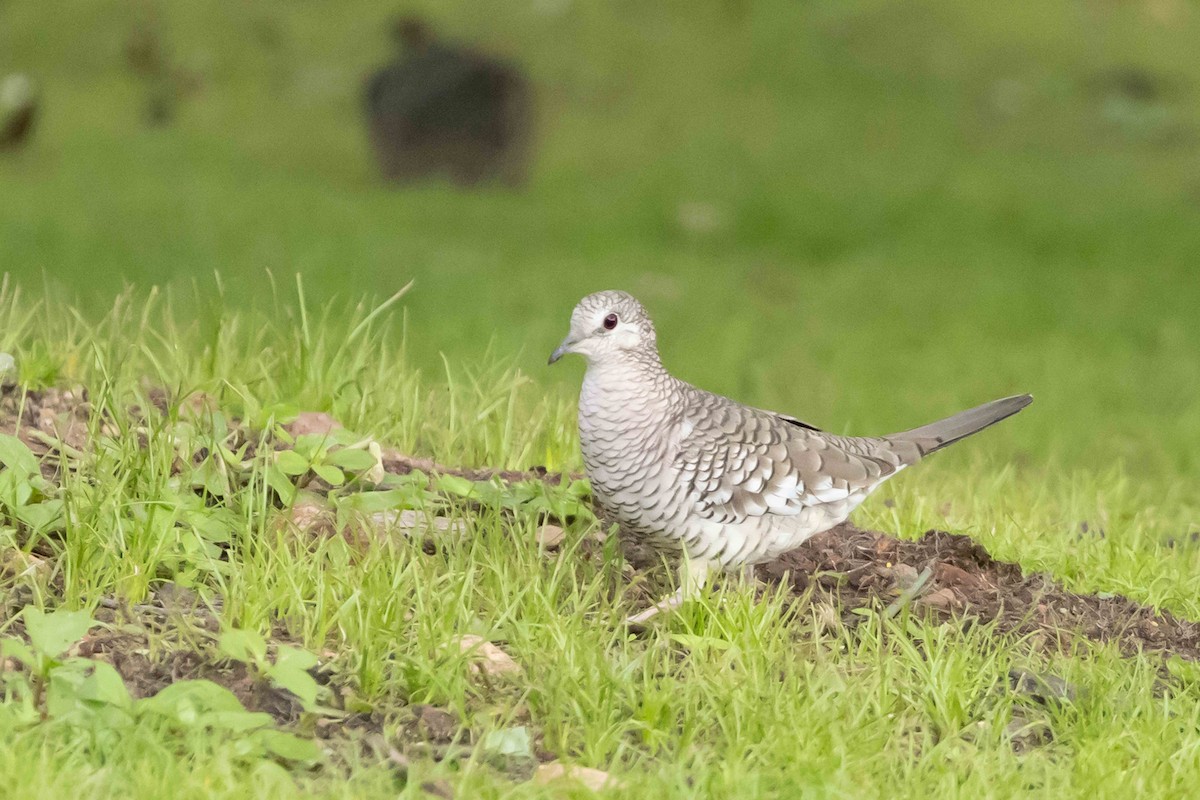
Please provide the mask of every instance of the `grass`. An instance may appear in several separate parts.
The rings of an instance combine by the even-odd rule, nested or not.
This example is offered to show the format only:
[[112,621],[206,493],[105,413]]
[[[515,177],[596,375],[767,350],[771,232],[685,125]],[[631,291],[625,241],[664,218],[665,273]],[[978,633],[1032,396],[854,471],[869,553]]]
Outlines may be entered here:
[[[668,364],[679,376],[753,404],[788,411],[834,432],[877,433],[910,427],[1005,393],[1034,392],[1031,409],[892,482],[858,512],[857,523],[911,537],[933,527],[969,534],[995,554],[1084,591],[1113,591],[1200,620],[1200,494],[1200,327],[1195,326],[1197,226],[1195,13],[1187,5],[1042,3],[995,10],[949,3],[730,3],[425,5],[443,30],[522,58],[538,85],[542,119],[534,180],[520,193],[382,188],[371,174],[355,98],[359,77],[386,55],[378,4],[164,3],[159,10],[177,62],[204,78],[169,129],[142,126],[143,89],[121,66],[120,45],[139,8],[95,0],[59,24],[34,2],[0,7],[0,71],[30,69],[45,89],[45,110],[31,148],[0,159],[0,349],[18,357],[20,391],[82,385],[113,428],[92,430],[84,467],[46,495],[69,508],[65,532],[36,534],[6,506],[0,551],[52,553],[37,570],[0,568],[0,595],[39,607],[98,611],[104,598],[139,603],[170,577],[220,601],[219,628],[245,628],[316,653],[411,758],[406,780],[386,755],[339,734],[315,768],[246,751],[245,738],[134,715],[119,723],[69,715],[31,724],[12,690],[0,707],[0,783],[16,798],[83,792],[96,797],[420,796],[422,783],[448,780],[459,796],[559,796],[485,743],[523,726],[560,759],[611,771],[627,796],[1173,796],[1196,785],[1199,702],[1195,675],[1179,665],[1166,685],[1160,660],[1080,643],[1077,655],[1050,658],[993,631],[872,617],[853,631],[824,628],[801,603],[726,588],[636,641],[616,624],[642,596],[611,544],[588,551],[595,524],[581,518],[557,555],[538,549],[535,514],[459,511],[471,533],[430,556],[395,536],[357,550],[335,537],[312,543],[280,532],[261,459],[216,507],[198,512],[171,467],[181,451],[226,442],[216,418],[191,419],[181,398],[198,391],[256,436],[300,410],[327,410],[353,431],[448,464],[578,469],[573,416],[579,366],[543,367],[577,298],[596,288],[628,288],[649,305]],[[451,710],[472,734],[463,752],[439,762],[411,745],[404,717],[420,702]],[[468,632],[496,640],[524,669],[519,677],[483,680],[446,643]],[[1082,690],[1076,702],[1045,707],[1004,689],[1010,666],[1059,675]],[[148,649],[219,651],[214,634],[150,630]],[[1134,97],[1119,89],[1121,72],[1150,75],[1152,97]],[[175,399],[164,417],[137,415],[159,387]],[[217,545],[190,534],[209,513],[229,539]],[[21,631],[9,613],[0,637]]]
[[[870,617],[855,630],[823,627],[804,603],[778,594],[757,601],[742,589],[727,587],[636,640],[618,622],[635,604],[612,539],[598,558],[583,551],[597,524],[581,518],[558,554],[538,547],[536,514],[465,513],[470,534],[442,544],[434,558],[403,538],[385,537],[357,550],[338,537],[312,540],[279,529],[261,482],[251,481],[210,508],[230,537],[221,557],[188,547],[187,491],[170,469],[185,431],[198,443],[220,440],[219,423],[186,425],[185,404],[173,403],[159,422],[131,414],[153,385],[171,387],[178,398],[202,390],[225,412],[267,424],[301,409],[328,409],[359,431],[452,461],[521,465],[535,452],[568,465],[577,464],[569,403],[540,396],[532,382],[511,368],[451,380],[422,378],[387,341],[403,300],[375,315],[371,306],[309,308],[282,296],[271,313],[223,312],[211,329],[171,321],[182,298],[162,294],[146,307],[126,297],[95,324],[70,309],[35,302],[7,287],[0,326],[16,342],[42,343],[33,377],[82,382],[116,429],[61,488],[70,513],[65,534],[28,537],[28,526],[6,529],[8,548],[53,550],[46,569],[5,578],[6,593],[26,592],[35,606],[92,608],[104,596],[139,603],[166,579],[181,580],[220,601],[220,626],[268,633],[322,655],[326,668],[387,722],[382,735],[401,741],[404,709],[422,703],[451,710],[473,734],[461,757],[438,762],[415,755],[403,782],[386,759],[335,738],[315,770],[245,755],[236,737],[170,729],[140,717],[114,742],[73,718],[18,724],[17,705],[2,705],[0,772],[18,797],[49,796],[66,785],[89,787],[90,795],[151,797],[172,786],[176,796],[389,796],[447,779],[461,796],[552,796],[486,747],[488,736],[523,727],[540,735],[539,746],[567,761],[605,769],[623,782],[616,794],[777,796],[950,795],[1003,797],[1035,790],[1120,797],[1135,789],[1166,795],[1190,785],[1200,701],[1187,669],[1165,690],[1158,656],[1127,657],[1080,640],[1078,657],[1049,659],[984,625],[965,630],[912,616]],[[870,503],[859,522],[910,535],[932,525],[969,533],[1005,554],[1083,588],[1106,588],[1197,616],[1197,548],[1168,549],[1159,537],[1187,519],[1183,493],[1152,497],[1117,469],[1070,477],[1039,466],[1007,467],[979,452],[955,473],[927,469],[889,494],[896,504]],[[466,632],[499,642],[524,670],[518,676],[481,680],[448,644]],[[1005,689],[1012,667],[1057,674],[1080,688],[1078,701],[1046,707]],[[1069,520],[1103,520],[1108,536],[1075,541]],[[151,649],[179,648],[178,633],[150,633]],[[166,527],[144,511],[166,508]],[[935,508],[938,496],[954,498],[949,509]],[[212,651],[203,635],[189,646]]]

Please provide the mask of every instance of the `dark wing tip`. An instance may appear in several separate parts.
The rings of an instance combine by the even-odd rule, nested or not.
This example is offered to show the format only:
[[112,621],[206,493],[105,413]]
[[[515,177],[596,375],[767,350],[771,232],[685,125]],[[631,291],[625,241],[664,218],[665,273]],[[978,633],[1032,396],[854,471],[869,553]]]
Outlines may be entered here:
[[794,426],[816,432],[824,432],[815,426],[793,417],[777,414],[776,416],[780,419]]

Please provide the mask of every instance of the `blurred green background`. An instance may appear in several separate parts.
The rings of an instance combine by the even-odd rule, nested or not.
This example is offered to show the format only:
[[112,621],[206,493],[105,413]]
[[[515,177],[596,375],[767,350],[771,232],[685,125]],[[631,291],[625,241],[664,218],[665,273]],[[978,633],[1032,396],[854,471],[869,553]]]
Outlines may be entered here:
[[[310,301],[389,294],[413,278],[406,305],[409,354],[421,366],[509,357],[553,392],[574,392],[580,366],[543,367],[577,298],[599,288],[625,288],[644,300],[658,323],[664,359],[679,376],[751,403],[787,410],[831,430],[872,433],[913,426],[996,396],[1032,390],[1038,402],[989,442],[1002,455],[1092,470],[1120,461],[1152,474],[1177,475],[1200,467],[1200,277],[1200,9],[1182,0],[1101,0],[1004,3],[750,0],[646,3],[551,0],[396,5],[358,0],[145,2],[0,0],[0,73],[28,71],[42,89],[42,116],[28,148],[0,156],[0,267],[24,287],[99,313],[123,286],[169,285],[214,296],[219,272],[225,304],[254,305],[266,294],[268,270],[286,293],[300,272]],[[385,25],[401,11],[422,13],[440,33],[522,63],[536,86],[539,122],[532,179],[522,190],[385,186],[376,176],[361,115],[361,82],[392,53]],[[171,60],[196,83],[168,127],[145,124],[146,83],[130,73],[122,54],[131,30],[149,18],[158,27]]]

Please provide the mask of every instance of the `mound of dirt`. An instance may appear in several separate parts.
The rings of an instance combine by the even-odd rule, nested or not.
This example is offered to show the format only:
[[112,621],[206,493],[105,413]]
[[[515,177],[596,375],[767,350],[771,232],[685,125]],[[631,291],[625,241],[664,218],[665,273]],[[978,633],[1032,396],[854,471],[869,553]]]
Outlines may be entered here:
[[1154,651],[1200,661],[1200,623],[1178,619],[1168,611],[1158,611],[1120,595],[1074,593],[1042,574],[1024,575],[1019,565],[994,559],[983,546],[965,536],[931,529],[918,541],[903,541],[885,534],[843,525],[816,537],[777,560],[760,566],[757,573],[768,581],[788,583],[798,595],[811,591],[823,596],[843,612],[845,623],[853,625],[860,618],[850,612],[854,609],[909,601],[914,608],[943,619],[960,618],[996,623],[1001,631],[1027,636],[1038,649],[1067,651],[1078,634],[1098,642],[1115,642],[1125,654]]

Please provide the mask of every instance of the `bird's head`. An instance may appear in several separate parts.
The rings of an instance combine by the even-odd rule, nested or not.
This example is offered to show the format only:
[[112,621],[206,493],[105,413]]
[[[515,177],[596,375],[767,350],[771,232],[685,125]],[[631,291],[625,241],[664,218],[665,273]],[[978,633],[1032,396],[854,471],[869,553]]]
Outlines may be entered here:
[[591,363],[623,358],[633,354],[657,354],[656,335],[653,324],[642,305],[632,296],[622,291],[609,290],[588,295],[579,302],[573,311],[568,335],[550,357],[549,363],[553,364],[567,353],[582,354]]

